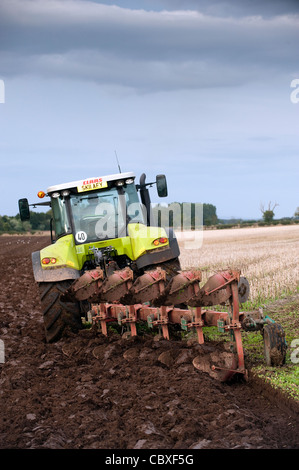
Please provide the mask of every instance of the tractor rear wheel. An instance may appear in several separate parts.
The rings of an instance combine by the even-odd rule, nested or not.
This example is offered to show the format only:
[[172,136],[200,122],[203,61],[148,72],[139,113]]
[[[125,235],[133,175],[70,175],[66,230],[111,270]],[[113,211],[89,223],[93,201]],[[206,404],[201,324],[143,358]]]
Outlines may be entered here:
[[[147,270],[155,269],[158,267],[162,268],[166,273],[166,287],[169,282],[170,282],[172,278],[178,274],[181,270],[181,266],[179,258],[174,258],[174,259],[166,261],[162,263],[156,265],[152,265],[145,268],[145,272]],[[176,308],[186,309],[187,308],[187,304],[182,303],[180,304],[175,305]]]
[[60,297],[70,286],[73,281],[69,280],[57,282],[43,282],[38,284],[40,295],[45,330],[46,342],[54,342],[61,338],[63,332],[67,329],[76,332],[82,328],[80,302],[63,302]]
[[172,277],[173,277],[178,274],[181,269],[180,261],[179,258],[175,258],[175,259],[165,262],[161,265],[161,266],[164,270],[165,268],[167,281],[170,281]]
[[166,280],[167,284],[176,274],[178,274],[181,269],[180,261],[179,258],[174,258],[174,259],[167,261],[154,265],[146,266],[143,271],[147,271],[152,269],[154,270],[158,267],[159,267],[166,271]]

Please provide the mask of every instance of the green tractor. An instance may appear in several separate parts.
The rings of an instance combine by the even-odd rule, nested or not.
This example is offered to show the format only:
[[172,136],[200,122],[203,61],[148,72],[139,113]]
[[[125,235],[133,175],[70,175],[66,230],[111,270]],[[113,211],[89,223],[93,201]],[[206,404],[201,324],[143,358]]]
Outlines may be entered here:
[[[146,183],[146,174],[141,175],[139,184],[135,184],[135,175],[131,172],[91,178],[48,187],[47,194],[41,191],[37,195],[41,197],[48,196],[51,200],[29,205],[27,199],[19,199],[19,210],[21,221],[30,220],[30,206],[47,205],[52,208],[51,233],[51,245],[31,254],[34,277],[38,285],[43,313],[46,339],[49,343],[58,340],[66,328],[76,331],[82,327],[81,318],[87,315],[94,293],[87,289],[91,283],[95,284],[100,272],[106,279],[115,272],[123,273],[128,267],[133,274],[132,283],[150,269],[161,267],[165,270],[168,280],[180,270],[178,243],[172,229],[157,227],[153,222],[150,197],[148,187],[156,184],[159,197],[167,197],[167,183],[164,175],[156,175],[156,182]],[[74,296],[66,295],[71,291],[73,286],[81,283]],[[83,273],[91,273],[87,278]]]

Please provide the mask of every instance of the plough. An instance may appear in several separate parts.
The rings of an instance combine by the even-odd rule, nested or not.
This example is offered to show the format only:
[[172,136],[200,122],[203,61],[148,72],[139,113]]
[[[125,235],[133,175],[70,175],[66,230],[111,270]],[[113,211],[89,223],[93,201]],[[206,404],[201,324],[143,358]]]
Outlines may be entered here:
[[[196,357],[192,363],[197,369],[202,370],[221,381],[227,381],[237,374],[247,378],[248,374],[245,365],[241,331],[261,331],[264,336],[265,356],[271,366],[272,355],[271,350],[275,350],[280,363],[284,363],[286,347],[283,329],[267,317],[264,318],[262,311],[250,312],[240,312],[240,304],[247,300],[249,293],[249,284],[246,278],[241,276],[239,271],[229,269],[215,273],[201,288],[202,273],[198,270],[181,271],[167,282],[167,272],[160,267],[147,271],[134,281],[134,273],[129,267],[116,271],[106,277],[104,271],[99,268],[85,272],[83,276],[73,283],[63,297],[65,299],[90,300],[92,321],[100,327],[103,334],[108,335],[107,324],[113,321],[128,328],[132,337],[137,335],[137,323],[141,321],[146,322],[149,328],[158,327],[164,339],[170,340],[169,325],[180,325],[182,330],[196,332],[197,343],[204,344],[203,327],[217,327],[220,333],[229,333],[231,341],[230,350],[217,357],[212,356],[208,362]],[[226,312],[203,308],[226,303],[228,307]]]

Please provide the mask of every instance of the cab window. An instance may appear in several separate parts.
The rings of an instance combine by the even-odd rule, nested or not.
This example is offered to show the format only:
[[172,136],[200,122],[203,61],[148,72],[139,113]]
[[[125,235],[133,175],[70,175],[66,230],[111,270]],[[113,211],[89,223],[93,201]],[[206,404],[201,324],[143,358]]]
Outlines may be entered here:
[[56,236],[59,237],[66,234],[70,232],[71,230],[70,224],[66,209],[65,200],[64,200],[59,197],[60,198],[52,198],[51,203],[51,204],[53,215],[54,224]]

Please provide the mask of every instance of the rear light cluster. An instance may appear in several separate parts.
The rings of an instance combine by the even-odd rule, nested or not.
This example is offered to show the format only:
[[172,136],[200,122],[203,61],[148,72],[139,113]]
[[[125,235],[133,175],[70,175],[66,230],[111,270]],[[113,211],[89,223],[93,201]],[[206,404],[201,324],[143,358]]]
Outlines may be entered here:
[[57,259],[53,257],[51,258],[44,258],[42,259],[42,263],[43,265],[54,264],[57,262]]
[[164,237],[160,237],[162,238],[156,239],[154,240],[153,243],[155,246],[159,246],[157,245],[163,244],[168,242],[168,238]]

